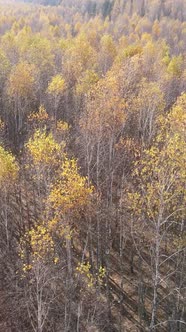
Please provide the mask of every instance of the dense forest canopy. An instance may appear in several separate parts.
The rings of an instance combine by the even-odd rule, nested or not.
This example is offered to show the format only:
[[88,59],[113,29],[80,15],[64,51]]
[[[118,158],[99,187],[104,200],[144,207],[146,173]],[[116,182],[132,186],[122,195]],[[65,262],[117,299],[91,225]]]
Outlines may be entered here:
[[186,119],[186,2],[182,0],[52,0],[31,1],[6,0],[0,3],[0,234],[0,331],[17,332],[184,332],[186,328]]

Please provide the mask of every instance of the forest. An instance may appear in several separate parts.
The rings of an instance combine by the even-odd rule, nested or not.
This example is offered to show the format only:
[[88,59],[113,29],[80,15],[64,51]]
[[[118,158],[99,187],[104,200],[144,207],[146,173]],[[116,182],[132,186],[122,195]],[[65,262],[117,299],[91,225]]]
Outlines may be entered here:
[[6,0],[0,0],[0,267],[0,332],[186,332],[186,0],[180,0]]

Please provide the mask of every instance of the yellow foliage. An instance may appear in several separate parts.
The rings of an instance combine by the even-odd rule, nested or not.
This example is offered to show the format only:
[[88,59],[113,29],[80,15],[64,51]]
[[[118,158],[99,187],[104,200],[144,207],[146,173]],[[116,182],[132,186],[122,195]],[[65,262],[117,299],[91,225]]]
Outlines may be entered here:
[[[40,222],[37,226],[28,231],[20,241],[21,248],[20,252],[20,256],[23,263],[23,268],[23,272],[29,272],[34,266],[34,264],[41,261],[46,263],[48,260],[52,260],[55,265],[59,262],[59,258],[55,255],[54,244],[54,242],[48,228],[47,224],[43,222]],[[24,263],[26,261],[27,257],[26,246],[29,246],[30,250],[30,262],[32,263],[26,264],[28,263]]]
[[93,191],[93,187],[88,187],[87,183],[87,179],[79,174],[77,163],[75,159],[71,159],[65,158],[59,173],[59,178],[53,186],[51,192],[49,196],[49,201],[52,205],[52,206],[56,213],[65,214],[71,212],[76,213],[85,207],[90,201],[90,197]]
[[153,25],[152,30],[153,35],[158,38],[161,32],[160,25],[158,21],[159,20],[156,20]]
[[106,274],[106,270],[104,267],[100,266],[98,270],[98,273],[96,273],[95,278],[93,275],[91,271],[91,266],[89,262],[85,263],[78,263],[78,266],[76,267],[77,275],[79,274],[80,275],[84,278],[89,289],[96,285],[96,282],[98,282],[98,284],[102,285],[104,279]]
[[46,131],[36,130],[33,137],[29,139],[28,144],[27,142],[26,147],[32,159],[35,166],[44,165],[54,165],[58,162],[57,157],[61,150],[61,146],[56,142],[52,134],[53,133],[46,134]]
[[30,240],[30,243],[32,250],[33,259],[35,260],[40,259],[44,259],[48,254],[52,254],[54,251],[54,243],[52,238],[45,224],[46,223],[41,223],[35,228],[28,232],[28,236]]
[[2,184],[16,179],[18,172],[19,169],[14,156],[10,153],[5,150],[1,145],[0,148],[0,182],[1,186]]
[[147,216],[151,220],[157,220],[160,214],[162,219],[166,220],[167,216],[174,215],[174,220],[181,220],[185,218],[186,212],[185,206],[186,200],[186,190],[185,186],[186,178],[186,136],[185,132],[186,116],[185,110],[186,100],[186,94],[183,94],[178,100],[167,118],[160,117],[161,125],[159,133],[152,147],[144,151],[142,159],[135,164],[134,178],[137,179],[139,186],[138,191],[128,192],[128,202],[131,209],[135,215],[141,218],[142,214]]
[[66,87],[65,81],[61,75],[58,75],[54,76],[48,86],[48,90],[47,90],[49,94],[51,94],[55,96],[57,96],[61,94],[62,94]]
[[99,136],[110,138],[112,134],[120,131],[124,124],[126,119],[126,115],[125,111],[126,107],[126,103],[124,99],[120,95],[119,87],[117,77],[112,74],[114,73],[110,73],[103,79],[99,80],[97,84],[94,85],[93,89],[89,92],[87,100],[87,112],[80,121],[81,130],[86,133],[93,136],[95,139],[101,137]]
[[35,66],[29,64],[25,62],[24,62],[17,64],[13,69],[9,78],[8,90],[8,94],[12,97],[21,97],[25,98],[32,94],[33,92],[34,76]]
[[68,79],[69,83],[74,82],[81,76],[82,72],[87,70],[89,69],[93,69],[96,63],[96,54],[94,49],[90,44],[90,43],[87,38],[87,37],[84,33],[80,33],[77,38],[76,38],[72,41],[70,41],[69,46],[70,47],[66,47],[65,54],[65,61],[63,64],[63,69],[65,74]]
[[40,123],[41,122],[48,120],[49,117],[43,105],[42,104],[39,108],[39,112],[35,113],[31,113],[28,118],[29,120],[29,121],[33,122],[35,121]]
[[138,54],[141,54],[143,51],[142,47],[139,45],[131,45],[127,47],[124,51],[124,53],[125,57],[129,57],[129,58],[134,56]]
[[87,70],[83,75],[78,81],[78,82],[76,86],[76,92],[79,96],[81,94],[86,93],[91,89],[94,84],[98,82],[99,78],[95,71],[91,70]]
[[54,264],[57,264],[59,262],[59,258],[57,257],[55,257],[54,260]]
[[168,120],[171,126],[171,130],[174,132],[176,131],[186,135],[186,93],[183,93],[179,98],[177,101],[168,117]]
[[85,68],[91,64],[94,64],[95,58],[96,57],[94,49],[91,46],[87,38],[86,34],[82,33],[80,34],[79,34],[78,38],[76,38],[74,46],[71,51],[72,51],[73,54],[72,55],[81,63],[83,68]]
[[25,273],[31,270],[32,269],[32,265],[30,264],[25,264],[24,262],[23,267],[22,269],[24,273]]
[[100,42],[101,48],[101,50],[104,54],[104,52],[110,56],[113,60],[117,53],[116,51],[116,47],[115,44],[111,35],[106,34],[101,38]]
[[94,279],[93,276],[90,271],[91,270],[91,266],[89,262],[85,263],[79,263],[76,269],[76,270],[80,275],[84,276],[87,281],[87,285],[89,288],[93,287],[94,283]]
[[56,232],[57,235],[61,238],[68,240],[72,239],[73,231],[73,229],[71,229],[70,225],[66,224],[64,220],[63,219],[63,223],[60,223],[58,216],[55,216],[53,219],[48,222],[48,229],[52,232]]
[[1,80],[4,79],[5,79],[5,78],[9,72],[10,70],[10,63],[8,59],[2,50],[0,48],[0,76]]
[[4,128],[4,123],[0,118],[0,130],[3,130]]
[[25,59],[30,63],[34,63],[37,68],[38,73],[43,72],[49,71],[53,66],[54,62],[53,63],[54,57],[53,51],[51,43],[52,42],[48,39],[43,37],[39,34],[34,34],[36,35],[33,35],[26,50],[24,50],[23,54]]
[[68,132],[70,127],[68,123],[63,121],[59,121],[61,120],[57,121],[57,131],[63,133],[64,133]]
[[183,57],[181,56],[176,56],[172,58],[168,65],[167,71],[169,71],[167,72],[173,76],[177,76],[180,77],[181,73],[182,73]]

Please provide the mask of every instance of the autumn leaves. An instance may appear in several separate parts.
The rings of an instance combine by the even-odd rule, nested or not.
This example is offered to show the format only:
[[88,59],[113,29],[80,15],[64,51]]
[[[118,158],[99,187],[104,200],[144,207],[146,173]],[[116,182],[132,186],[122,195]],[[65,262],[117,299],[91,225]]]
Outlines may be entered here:
[[[39,259],[43,261],[50,255],[55,258],[55,263],[57,263],[54,252],[55,245],[53,239],[56,236],[68,238],[71,234],[72,226],[74,221],[81,217],[81,213],[85,213],[86,209],[91,202],[91,196],[93,192],[93,187],[87,185],[87,179],[80,175],[76,160],[68,157],[64,150],[65,146],[65,142],[58,143],[52,133],[46,134],[46,129],[38,129],[25,145],[30,164],[25,166],[28,173],[30,173],[32,178],[38,188],[40,199],[43,200],[43,219],[37,221],[37,225],[33,225],[33,228],[28,231],[21,240],[22,253],[21,257],[25,260],[24,253],[24,246],[29,246],[33,257],[35,257],[32,261],[33,263]],[[24,270],[30,270],[33,264],[29,263],[29,269],[26,268],[26,263],[24,263]],[[64,122],[63,127],[66,126]]]

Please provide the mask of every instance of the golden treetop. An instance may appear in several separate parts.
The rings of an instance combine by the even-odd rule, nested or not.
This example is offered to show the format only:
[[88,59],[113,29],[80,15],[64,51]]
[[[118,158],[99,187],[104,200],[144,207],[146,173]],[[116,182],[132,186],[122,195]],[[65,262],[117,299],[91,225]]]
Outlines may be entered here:
[[11,153],[6,151],[1,145],[0,148],[0,184],[2,184],[8,181],[15,180],[17,176],[18,172],[18,166],[15,160],[15,158]]
[[26,145],[26,146],[35,166],[44,165],[55,165],[57,161],[57,156],[61,151],[61,145],[56,142],[52,134],[52,133],[47,134],[45,130],[44,131],[37,129],[39,130],[36,130],[32,138],[31,137]]
[[90,197],[93,191],[93,187],[89,187],[87,184],[87,179],[79,174],[77,163],[75,159],[71,159],[65,158],[59,173],[59,178],[53,186],[51,192],[49,196],[49,201],[57,214],[64,214],[72,212],[76,213],[77,212],[84,208],[88,205],[90,201]]

